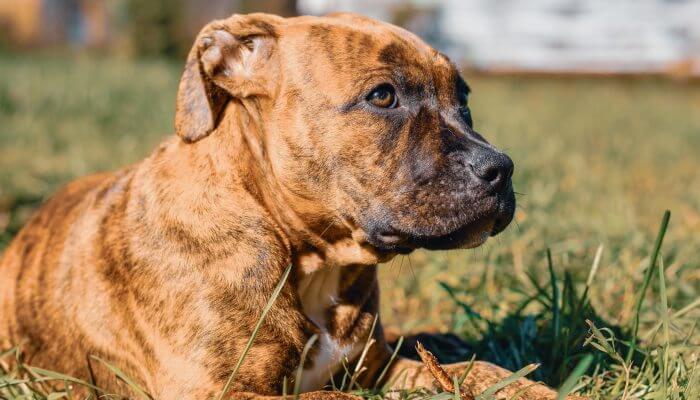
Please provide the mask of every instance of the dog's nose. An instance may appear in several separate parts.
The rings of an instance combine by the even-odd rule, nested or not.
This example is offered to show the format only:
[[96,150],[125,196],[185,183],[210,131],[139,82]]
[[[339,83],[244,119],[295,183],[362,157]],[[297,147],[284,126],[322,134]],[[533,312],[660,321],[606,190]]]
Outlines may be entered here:
[[475,177],[482,182],[487,185],[495,192],[500,192],[504,190],[510,181],[514,168],[514,164],[510,157],[503,153],[488,149],[478,153],[469,163],[470,170]]

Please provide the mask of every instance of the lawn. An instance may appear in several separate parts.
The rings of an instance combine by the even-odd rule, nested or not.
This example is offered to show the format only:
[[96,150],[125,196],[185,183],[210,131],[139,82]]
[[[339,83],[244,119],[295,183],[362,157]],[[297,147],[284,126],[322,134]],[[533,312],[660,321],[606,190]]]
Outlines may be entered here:
[[[465,342],[457,348],[433,347],[443,360],[468,358],[473,354],[516,370],[532,362],[543,363],[530,377],[559,386],[586,354],[594,354],[593,362],[578,387],[595,398],[699,398],[700,372],[694,369],[700,354],[700,335],[695,325],[700,315],[700,259],[700,85],[653,79],[604,79],[487,77],[465,76],[474,92],[470,99],[477,130],[511,155],[517,165],[513,183],[519,195],[515,224],[479,249],[444,252],[420,252],[397,258],[381,268],[384,325],[400,331],[456,332]],[[96,171],[111,169],[139,160],[172,130],[174,97],[180,71],[179,63],[49,56],[0,56],[0,249],[6,244],[40,201],[72,178]],[[657,264],[648,275],[650,284],[636,312],[662,215],[667,208],[672,214]],[[637,317],[640,348],[627,362],[627,349]],[[594,275],[590,273],[597,250],[603,249]],[[589,319],[597,328],[591,329],[585,320]],[[611,334],[617,338],[613,352]],[[582,343],[591,336],[595,344]]]

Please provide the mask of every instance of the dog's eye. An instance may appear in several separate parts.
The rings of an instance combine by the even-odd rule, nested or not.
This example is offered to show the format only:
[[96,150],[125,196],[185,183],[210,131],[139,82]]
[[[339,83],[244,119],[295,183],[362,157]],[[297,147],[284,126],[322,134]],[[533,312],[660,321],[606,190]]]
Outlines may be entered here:
[[373,89],[367,97],[366,100],[373,105],[377,107],[384,108],[394,108],[398,106],[398,99],[396,95],[395,90],[391,85],[387,84],[383,84]]

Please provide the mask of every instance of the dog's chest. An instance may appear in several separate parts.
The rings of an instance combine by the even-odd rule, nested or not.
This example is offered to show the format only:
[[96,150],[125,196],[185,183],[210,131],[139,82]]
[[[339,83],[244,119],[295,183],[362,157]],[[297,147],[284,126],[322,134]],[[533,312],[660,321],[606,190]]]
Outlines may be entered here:
[[334,268],[322,269],[308,274],[300,281],[298,289],[304,312],[312,322],[317,325],[320,331],[318,339],[318,350],[315,354],[310,367],[304,370],[302,375],[301,390],[306,391],[321,389],[339,369],[344,359],[351,361],[358,356],[362,349],[363,343],[350,341],[342,343],[330,334],[328,328],[329,319],[334,317],[329,310],[338,303],[342,277],[341,268]]

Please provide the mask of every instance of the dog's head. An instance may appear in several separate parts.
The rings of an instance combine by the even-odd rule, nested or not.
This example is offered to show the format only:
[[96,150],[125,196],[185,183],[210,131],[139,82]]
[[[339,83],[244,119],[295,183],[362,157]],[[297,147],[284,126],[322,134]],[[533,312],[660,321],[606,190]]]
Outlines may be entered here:
[[202,139],[216,128],[226,103],[233,100],[243,103],[257,121],[261,150],[279,189],[303,204],[308,220],[338,219],[361,229],[367,242],[381,252],[402,253],[418,248],[442,249],[477,246],[504,229],[512,219],[515,203],[511,180],[514,165],[509,157],[492,146],[474,129],[468,102],[469,88],[449,59],[410,33],[395,26],[352,14],[285,19],[263,14],[250,14],[213,22],[203,30],[191,52],[178,94],[176,130],[187,143]]

